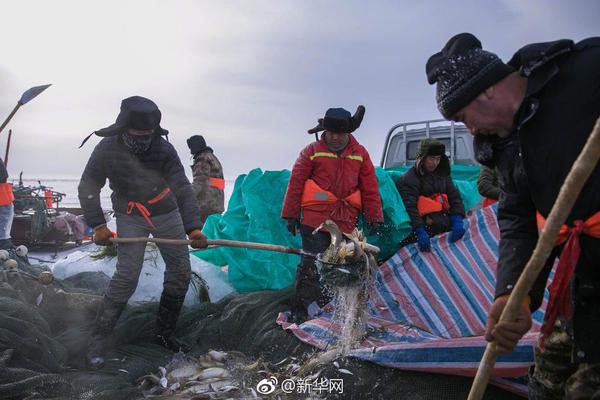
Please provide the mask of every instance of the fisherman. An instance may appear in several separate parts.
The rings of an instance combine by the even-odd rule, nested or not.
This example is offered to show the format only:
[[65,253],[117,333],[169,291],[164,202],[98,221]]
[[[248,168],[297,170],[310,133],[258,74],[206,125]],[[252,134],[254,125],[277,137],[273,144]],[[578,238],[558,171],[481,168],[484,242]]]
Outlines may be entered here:
[[[485,339],[496,341],[499,352],[510,352],[531,326],[531,313],[540,306],[553,258],[549,262],[524,303],[516,320],[498,323],[499,317],[516,282],[532,253],[543,225],[576,158],[580,153],[600,113],[600,38],[589,38],[578,43],[568,40],[531,44],[521,48],[506,65],[496,54],[483,50],[480,41],[472,34],[464,33],[452,37],[442,50],[429,58],[426,68],[429,84],[437,84],[437,106],[446,119],[463,122],[475,137],[476,148],[487,148],[488,162],[497,167],[501,175],[503,187],[498,209],[498,220],[501,234],[495,300],[490,308]],[[600,396],[600,348],[595,341],[600,325],[600,198],[600,167],[596,166],[585,184],[566,221],[565,227],[556,244],[562,251],[550,290],[550,297],[543,328],[545,350],[535,349],[536,362],[529,384],[531,399],[588,399]]]
[[445,144],[433,139],[425,139],[421,141],[417,156],[416,164],[400,177],[397,183],[397,188],[401,196],[410,219],[413,231],[410,235],[401,242],[401,247],[417,241],[419,249],[423,252],[427,252],[431,250],[430,238],[444,232],[451,231],[449,239],[452,243],[462,238],[465,232],[463,221],[465,213],[463,202],[450,176],[450,163],[445,151]]
[[[374,167],[367,151],[351,133],[359,127],[364,115],[364,107],[360,105],[354,117],[344,108],[329,108],[317,126],[308,132],[317,134],[324,130],[321,139],[310,144],[302,150],[294,165],[286,192],[281,216],[286,220],[288,230],[294,237],[299,230],[302,240],[302,246],[305,251],[315,254],[323,252],[330,243],[330,234],[323,232],[312,233],[319,225],[329,219],[335,222],[343,232],[350,233],[356,226],[358,217],[361,211],[373,231],[383,222],[383,214]],[[307,319],[309,306],[316,301],[320,307],[328,302],[327,295],[322,292],[319,283],[319,275],[312,257],[302,256],[296,275],[295,302],[292,310],[294,319],[299,323]]]
[[480,171],[477,182],[477,188],[479,193],[483,198],[483,202],[482,206],[486,207],[495,203],[499,200],[500,194],[500,185],[497,172],[495,167],[489,167],[485,165],[482,165]]
[[187,143],[193,157],[193,163],[192,167],[193,177],[193,182],[192,184],[200,211],[201,224],[204,225],[207,217],[212,214],[221,214],[224,210],[224,192],[225,182],[223,178],[223,170],[221,164],[215,155],[212,148],[207,146],[204,137],[200,135],[194,135],[187,139]]
[[[112,190],[112,204],[116,217],[117,233],[120,238],[153,236],[158,238],[181,239],[190,238],[193,248],[207,248],[207,239],[201,231],[200,214],[191,185],[173,146],[163,138],[169,132],[160,126],[161,112],[153,101],[143,97],[134,96],[122,100],[120,112],[115,123],[94,133],[103,138],[92,153],[79,183],[79,198],[87,223],[94,228],[94,242],[99,245],[111,245],[112,233],[108,227],[101,207],[100,192],[107,179]],[[146,243],[123,243],[118,246],[116,271],[109,284],[98,312],[87,352],[87,362],[90,368],[97,369],[103,367],[108,338],[127,302],[135,290],[144,259]],[[156,342],[172,351],[189,350],[187,346],[175,338],[175,329],[191,277],[191,268],[187,245],[159,245],[160,252],[165,261],[166,269],[157,318]]]
[[8,173],[4,161],[0,158],[0,249],[6,249],[15,248],[11,240],[11,231],[14,215],[14,204],[13,206],[14,196],[12,188],[12,184],[7,182],[8,178]]

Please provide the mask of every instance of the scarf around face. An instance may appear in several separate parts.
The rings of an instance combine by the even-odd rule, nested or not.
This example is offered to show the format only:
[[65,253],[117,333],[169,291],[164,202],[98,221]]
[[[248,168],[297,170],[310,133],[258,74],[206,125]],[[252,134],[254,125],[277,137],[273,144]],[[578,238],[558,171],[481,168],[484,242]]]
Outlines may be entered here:
[[147,151],[150,147],[154,138],[154,134],[148,135],[132,135],[126,132],[122,134],[123,141],[127,148],[134,154],[141,154]]

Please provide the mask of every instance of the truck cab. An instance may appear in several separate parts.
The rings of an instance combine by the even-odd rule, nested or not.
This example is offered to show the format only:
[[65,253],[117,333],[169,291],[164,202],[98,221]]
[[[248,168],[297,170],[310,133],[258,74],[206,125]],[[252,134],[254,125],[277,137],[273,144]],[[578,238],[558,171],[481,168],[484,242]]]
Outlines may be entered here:
[[380,164],[382,168],[389,168],[415,164],[420,141],[427,138],[435,139],[443,143],[446,148],[446,152],[451,164],[466,165],[478,165],[474,155],[472,136],[463,124],[451,122],[441,119],[396,124],[390,129],[387,135]]

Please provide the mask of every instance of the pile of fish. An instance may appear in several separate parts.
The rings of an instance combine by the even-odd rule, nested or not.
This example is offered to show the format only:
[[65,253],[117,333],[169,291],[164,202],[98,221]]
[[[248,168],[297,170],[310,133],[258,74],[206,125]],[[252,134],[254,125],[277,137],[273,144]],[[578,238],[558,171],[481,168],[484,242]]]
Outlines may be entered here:
[[147,397],[173,395],[179,398],[186,398],[195,400],[230,399],[261,399],[256,389],[257,385],[264,377],[272,375],[266,364],[259,360],[254,362],[242,353],[234,351],[226,352],[212,350],[207,353],[198,357],[194,357],[180,353],[176,354],[170,363],[164,367],[159,367],[157,373],[153,373],[140,377],[136,382]]
[[257,392],[246,391],[242,384],[235,379],[230,369],[234,369],[235,363],[233,354],[213,350],[197,358],[178,353],[166,367],[160,367],[156,374],[152,373],[141,377],[136,382],[146,395],[170,395],[177,394],[184,398],[203,399],[252,398],[258,398]]
[[[180,353],[176,354],[170,363],[164,367],[159,367],[158,371],[138,378],[135,382],[147,398],[177,398],[197,400],[242,399],[259,399],[263,398],[274,399],[306,398],[306,396],[282,389],[281,383],[287,380],[311,382],[320,377],[325,368],[311,374],[302,374],[303,364],[310,363],[314,356],[307,355],[301,359],[291,356],[284,359],[274,364],[270,364],[259,359],[254,362],[242,353],[235,351],[225,352],[212,350],[207,353],[198,357],[194,357]],[[340,367],[339,362],[332,362],[338,374],[352,375],[351,371]],[[311,394],[311,399],[326,398],[315,394]]]

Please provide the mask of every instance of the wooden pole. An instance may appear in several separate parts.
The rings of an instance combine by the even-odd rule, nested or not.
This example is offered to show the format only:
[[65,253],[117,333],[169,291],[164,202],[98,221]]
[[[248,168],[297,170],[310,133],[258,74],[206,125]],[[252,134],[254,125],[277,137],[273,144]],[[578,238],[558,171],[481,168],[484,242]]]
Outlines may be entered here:
[[[291,254],[315,256],[300,249],[277,245],[252,242],[234,241],[232,240],[216,239],[207,240],[209,246],[222,246],[244,248],[262,250],[273,251]],[[117,237],[109,239],[114,243],[130,243],[151,242],[159,244],[174,245],[190,245],[193,240],[183,239],[169,239],[148,237],[148,238],[141,237],[137,238],[123,238]]]
[[9,130],[7,141],[6,149],[5,154],[4,163],[6,169],[8,166],[8,159],[10,147],[12,132],[12,130]]
[[[303,250],[285,246],[252,242],[248,242],[220,239],[208,239],[207,242],[209,246],[220,246],[244,248],[279,252],[284,253],[316,257],[316,255]],[[114,243],[130,243],[151,242],[159,244],[174,245],[190,245],[193,240],[185,239],[170,239],[147,237],[126,238],[116,237],[109,240]],[[365,243],[363,249],[365,251],[375,253],[380,251],[378,247]],[[348,246],[348,251],[354,251],[354,243],[350,242],[345,245]]]
[[19,101],[17,104],[6,119],[0,126],[0,132],[4,129],[9,122],[18,110],[20,108],[21,104]]
[[[600,157],[600,118],[598,118],[590,136],[580,154],[574,163],[562,186],[557,198],[548,217],[544,228],[540,235],[535,248],[529,260],[515,286],[500,317],[500,321],[514,321],[526,296],[530,291],[554,246],[558,233],[571,211],[574,204],[577,199],[582,188],[596,166]],[[497,357],[496,343],[492,342],[487,345],[467,400],[478,400],[482,399]]]

